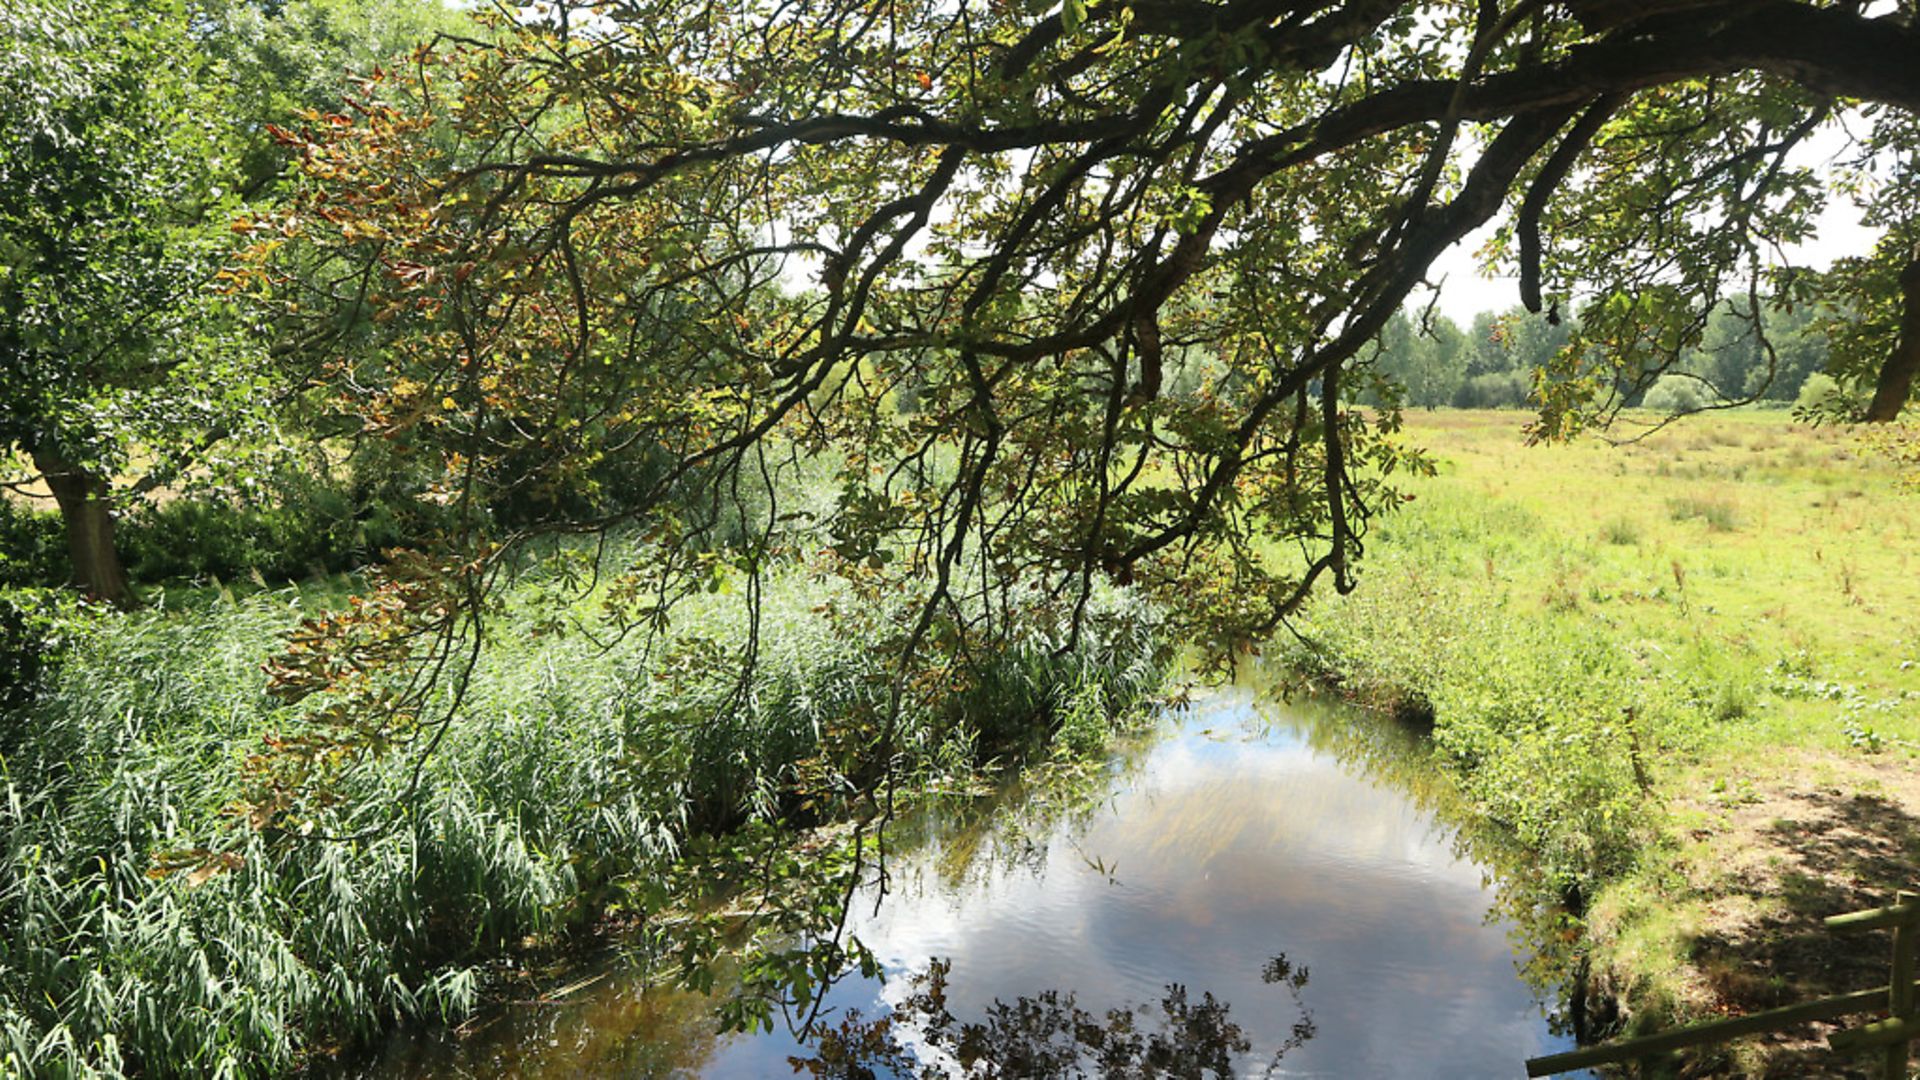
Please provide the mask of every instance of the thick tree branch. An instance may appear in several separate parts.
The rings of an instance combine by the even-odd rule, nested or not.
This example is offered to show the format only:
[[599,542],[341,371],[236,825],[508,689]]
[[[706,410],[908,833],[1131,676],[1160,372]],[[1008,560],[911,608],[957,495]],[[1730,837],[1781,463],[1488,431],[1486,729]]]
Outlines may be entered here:
[[1564,180],[1573,165],[1622,100],[1618,95],[1608,94],[1595,101],[1578,119],[1537,174],[1515,218],[1519,247],[1520,288],[1523,304],[1529,312],[1538,314],[1542,308],[1540,219],[1553,193]]

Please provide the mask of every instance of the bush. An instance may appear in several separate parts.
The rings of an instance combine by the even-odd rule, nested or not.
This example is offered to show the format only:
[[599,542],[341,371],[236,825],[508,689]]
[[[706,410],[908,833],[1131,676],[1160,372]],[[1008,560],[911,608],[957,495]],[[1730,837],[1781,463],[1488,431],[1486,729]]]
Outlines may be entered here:
[[63,526],[56,512],[38,510],[0,494],[0,589],[55,585],[68,579],[69,563]]
[[1519,371],[1483,373],[1466,380],[1454,394],[1452,405],[1461,408],[1523,408],[1531,403],[1532,381],[1529,373]]
[[25,735],[25,726],[16,716],[37,698],[56,671],[70,641],[85,628],[86,613],[76,596],[46,589],[0,588],[0,726],[0,766],[9,752],[13,735]]
[[1815,421],[1830,420],[1849,421],[1857,417],[1864,409],[1866,403],[1860,391],[1843,386],[1832,377],[1824,372],[1814,372],[1804,381],[1794,402],[1794,412],[1797,418]]
[[420,525],[390,508],[356,496],[346,485],[292,472],[273,477],[257,497],[247,500],[181,499],[143,506],[123,522],[116,535],[129,573],[137,581],[208,578],[232,579],[254,573],[278,581],[354,569],[377,559],[380,551],[409,541],[407,530]]
[[1675,415],[1700,411],[1713,403],[1714,396],[1706,385],[1696,378],[1679,374],[1670,374],[1661,377],[1645,394],[1641,403],[1643,408],[1668,415]]

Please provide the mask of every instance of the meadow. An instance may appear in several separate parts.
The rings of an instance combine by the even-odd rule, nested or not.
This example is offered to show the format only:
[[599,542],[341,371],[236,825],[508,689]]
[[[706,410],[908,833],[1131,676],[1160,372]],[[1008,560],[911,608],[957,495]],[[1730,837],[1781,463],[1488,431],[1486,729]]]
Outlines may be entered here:
[[[1348,597],[1320,597],[1275,649],[1297,667],[1359,699],[1433,724],[1435,745],[1478,811],[1533,852],[1549,889],[1572,915],[1592,982],[1621,1006],[1623,1027],[1639,1030],[1884,982],[1884,943],[1859,942],[1857,955],[1818,934],[1819,917],[1888,901],[1920,853],[1920,576],[1914,563],[1920,504],[1903,470],[1844,429],[1799,426],[1778,410],[1706,414],[1653,430],[1651,418],[1625,417],[1608,440],[1589,436],[1567,445],[1524,445],[1524,412],[1409,412],[1406,437],[1433,452],[1438,475],[1407,482],[1415,501],[1375,523],[1361,589]],[[1813,1033],[1730,1049],[1704,1063],[1756,1074],[1801,1075],[1820,1061]]]

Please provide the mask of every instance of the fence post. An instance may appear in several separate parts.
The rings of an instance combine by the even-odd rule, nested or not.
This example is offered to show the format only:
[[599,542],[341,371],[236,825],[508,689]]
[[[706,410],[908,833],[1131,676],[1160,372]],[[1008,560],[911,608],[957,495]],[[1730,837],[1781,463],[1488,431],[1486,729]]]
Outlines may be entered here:
[[[1914,1011],[1914,988],[1915,948],[1920,938],[1916,933],[1914,915],[1910,914],[1893,925],[1892,969],[1889,991],[1889,1016],[1897,1020],[1907,1020]],[[1891,1043],[1886,1047],[1884,1076],[1889,1080],[1906,1080],[1909,1060],[1909,1043],[1902,1038]],[[1901,907],[1916,898],[1916,894],[1902,890],[1896,896],[1896,905]]]

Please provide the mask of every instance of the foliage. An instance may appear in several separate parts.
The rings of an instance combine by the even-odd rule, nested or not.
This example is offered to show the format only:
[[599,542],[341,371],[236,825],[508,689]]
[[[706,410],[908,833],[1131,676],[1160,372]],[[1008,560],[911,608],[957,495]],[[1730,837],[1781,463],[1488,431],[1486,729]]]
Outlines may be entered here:
[[18,713],[35,701],[53,679],[71,642],[89,631],[90,613],[73,599],[42,589],[0,587],[0,720]]
[[[142,503],[116,523],[116,538],[133,581],[153,585],[190,580],[238,581],[256,576],[278,582],[355,570],[380,561],[382,553],[416,541],[436,528],[437,508],[409,498],[403,481],[371,465],[339,470],[285,463],[252,473],[243,486]],[[66,540],[58,514],[9,499],[0,501],[0,587],[29,587],[60,580],[66,575]]]
[[231,81],[230,124],[247,139],[236,170],[248,187],[263,191],[279,179],[287,163],[278,146],[266,133],[266,125],[286,122],[304,110],[331,107],[353,92],[355,83],[381,66],[404,63],[409,49],[442,35],[472,35],[480,28],[453,5],[415,0],[196,0],[196,43]]
[[[1006,630],[984,603],[951,620],[958,582],[982,592],[1039,582],[1050,597],[1083,597],[1096,576],[1144,589],[1215,660],[1275,628],[1324,579],[1347,592],[1372,514],[1395,505],[1426,462],[1394,433],[1397,392],[1389,365],[1368,358],[1437,253],[1511,207],[1488,252],[1518,264],[1527,316],[1433,340],[1465,364],[1467,401],[1538,404],[1543,438],[1607,417],[1707,344],[1716,317],[1761,325],[1763,308],[1804,305],[1813,287],[1763,256],[1805,236],[1825,194],[1789,153],[1836,117],[1835,94],[1903,115],[1920,101],[1902,64],[1916,31],[1848,8],[1785,4],[1737,21],[1693,4],[1576,5],[1531,17],[1493,5],[1286,4],[1267,10],[908,6],[887,11],[885,41],[863,31],[881,16],[857,4],[820,0],[780,11],[630,2],[593,9],[563,3],[492,23],[492,42],[442,41],[416,52],[406,76],[369,80],[350,108],[279,132],[302,171],[297,201],[243,225],[253,245],[244,287],[288,311],[343,311],[323,283],[355,280],[350,309],[393,328],[388,349],[340,359],[328,373],[342,410],[440,474],[438,493],[463,516],[435,564],[465,580],[422,592],[435,608],[395,616],[443,644],[395,661],[395,683],[450,665],[480,627],[492,563],[533,531],[602,528],[674,505],[706,508],[670,526],[691,552],[714,548],[713,522],[742,486],[777,491],[790,464],[832,450],[838,500],[821,522],[849,570],[918,596],[921,615],[889,643],[903,684],[938,630],[990,639]],[[620,454],[661,462],[619,508],[586,510],[554,500]],[[757,508],[727,558],[752,569],[796,540],[780,505]],[[505,530],[482,513],[517,489],[542,494],[541,511]],[[1449,362],[1436,356],[1396,372],[1426,396],[1452,386]],[[277,261],[290,244],[314,244],[331,259],[316,268]],[[704,560],[665,555],[686,577],[662,596],[692,589]]]
[[234,216],[276,198],[282,156],[265,129],[300,104],[338,100],[352,71],[456,21],[441,5],[362,0],[309,0],[267,5],[245,0],[25,0],[0,14],[0,95],[19,103],[0,128],[0,417],[1,484],[46,480],[75,539],[73,578],[90,592],[131,603],[111,536],[112,512],[163,486],[236,482],[256,474],[276,459],[287,430],[310,420],[295,406],[305,361],[296,329],[266,326],[258,311],[241,309],[226,286]]
[[[869,1019],[852,1009],[837,1028],[825,1032],[812,1056],[790,1058],[796,1072],[816,1077],[886,1074],[907,1077],[943,1078],[1052,1077],[1063,1078],[1110,1077],[1128,1080],[1236,1076],[1235,1062],[1252,1048],[1252,1042],[1230,1017],[1230,1007],[1204,991],[1199,1002],[1190,1002],[1185,986],[1168,985],[1156,1011],[1144,1006],[1115,1008],[1098,1017],[1077,1005],[1074,994],[1048,990],[1010,1002],[994,1001],[981,1022],[961,1022],[947,1007],[950,961],[933,959],[926,970],[909,976],[910,993],[888,1015]],[[1309,972],[1281,955],[1268,959],[1264,981],[1286,987],[1297,1006]],[[1266,1065],[1271,1072],[1286,1053],[1313,1037],[1315,1027],[1303,1007],[1301,1017]]]
[[59,518],[56,514],[37,511],[23,501],[0,497],[0,588],[27,587],[60,580],[65,566],[66,554]]
[[222,170],[240,135],[226,127],[222,87],[190,36],[190,9],[180,0],[136,4],[113,0],[29,0],[0,14],[0,31],[9,45],[0,58],[0,92],[17,104],[0,130],[0,370],[0,445],[59,455],[73,465],[108,474],[124,467],[131,446],[168,455],[188,441],[178,433],[231,424],[262,398],[258,349],[226,332],[235,325],[227,304],[206,290],[228,246],[227,216],[238,205],[231,175]]
[[143,506],[123,522],[119,541],[131,575],[140,582],[214,578],[229,581],[255,576],[276,582],[342,572],[380,561],[380,552],[405,545],[422,534],[424,522],[365,491],[358,499],[352,485],[301,470],[282,468],[269,473],[240,499],[205,497],[172,500]]

